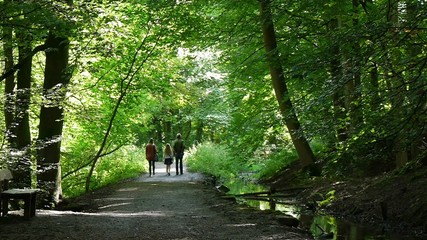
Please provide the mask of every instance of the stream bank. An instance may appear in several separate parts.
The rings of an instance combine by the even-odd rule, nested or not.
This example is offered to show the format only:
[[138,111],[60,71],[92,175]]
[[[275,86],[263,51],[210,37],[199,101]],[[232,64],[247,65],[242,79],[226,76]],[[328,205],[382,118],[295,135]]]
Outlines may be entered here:
[[427,167],[421,167],[414,169],[404,169],[399,172],[394,172],[386,173],[380,176],[366,178],[340,179],[313,178],[308,181],[299,181],[298,172],[286,170],[275,179],[262,183],[270,189],[285,189],[295,187],[304,188],[294,196],[297,201],[305,206],[310,206],[317,214],[331,216],[340,221],[353,223],[367,228],[380,229],[384,235],[392,236],[396,234],[400,237],[395,238],[391,237],[387,238],[369,238],[372,239],[427,239]]

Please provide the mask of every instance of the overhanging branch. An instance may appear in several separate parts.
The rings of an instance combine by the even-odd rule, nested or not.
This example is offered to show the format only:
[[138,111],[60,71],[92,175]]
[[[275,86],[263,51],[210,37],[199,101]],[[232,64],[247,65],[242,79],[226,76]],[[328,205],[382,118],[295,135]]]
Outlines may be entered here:
[[0,76],[0,82],[7,78],[8,77],[13,74],[22,67],[23,63],[28,59],[32,57],[37,53],[41,51],[45,51],[47,48],[48,47],[44,44],[36,47],[24,58],[22,59],[10,69]]

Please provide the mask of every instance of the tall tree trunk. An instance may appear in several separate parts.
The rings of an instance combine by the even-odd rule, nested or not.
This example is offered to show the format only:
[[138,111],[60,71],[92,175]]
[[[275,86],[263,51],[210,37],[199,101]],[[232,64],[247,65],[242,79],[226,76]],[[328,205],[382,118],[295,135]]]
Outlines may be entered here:
[[370,66],[369,77],[369,85],[370,83],[369,89],[372,93],[370,94],[371,96],[369,103],[370,107],[370,111],[378,111],[381,107],[381,103],[380,105],[381,100],[379,88],[379,78],[378,67],[376,63],[372,63]]
[[[410,160],[416,159],[423,153],[424,145],[423,140],[427,135],[427,129],[425,129],[425,121],[423,117],[427,110],[425,91],[423,91],[423,86],[424,82],[420,76],[421,72],[425,71],[424,66],[419,67],[421,68],[415,67],[411,70],[408,70],[408,76],[410,101],[411,108],[413,108],[413,121],[415,122],[414,126],[421,126],[420,130],[410,129],[408,130],[415,132],[413,140],[411,141],[410,152]],[[414,66],[423,61],[420,59],[423,43],[419,39],[418,33],[419,29],[418,30],[419,21],[425,20],[418,15],[418,9],[420,9],[420,2],[416,0],[406,0],[406,20],[407,25],[405,27],[408,32],[409,30],[409,43],[407,49],[410,60],[408,65]],[[426,160],[427,156],[425,156]]]
[[68,66],[69,42],[66,37],[57,36],[51,31],[48,36],[45,44],[48,48],[46,51],[46,62],[44,78],[43,92],[44,98],[40,113],[39,133],[37,143],[37,157],[38,169],[37,173],[38,187],[46,191],[46,195],[43,200],[44,207],[49,207],[58,202],[61,193],[60,184],[60,152],[63,123],[63,109],[62,105],[65,97],[67,86],[70,80],[70,76]]
[[17,74],[17,83],[15,115],[14,125],[16,129],[15,131],[16,135],[16,149],[18,152],[16,162],[16,167],[13,172],[15,180],[19,183],[19,187],[30,187],[31,185],[31,139],[29,117],[29,110],[31,95],[32,62],[32,57],[28,57],[31,53],[32,49],[31,42],[31,36],[19,29],[17,33],[18,42],[19,60],[22,64]]
[[[43,90],[43,100],[40,112],[39,123],[39,131],[36,148],[37,148],[36,158],[37,162],[37,186],[45,192],[41,202],[44,208],[50,208],[57,203],[62,194],[61,183],[61,174],[60,153],[64,114],[63,105],[68,85],[71,77],[71,73],[68,67],[69,53],[69,41],[66,36],[56,34],[55,30],[50,29],[44,45],[46,55],[45,66]],[[64,2],[70,6],[73,6],[73,0],[56,0],[59,2]]]
[[[335,128],[338,142],[340,143],[345,141],[348,137],[346,116],[347,112],[345,92],[343,74],[343,66],[341,58],[342,53],[341,53],[339,44],[335,42],[335,40],[331,38],[330,59],[330,69],[332,82],[334,85],[334,92],[332,98],[333,104],[334,116]],[[340,27],[340,21],[337,17],[330,20],[328,27],[331,32],[337,31]]]
[[[351,66],[350,75],[351,78],[347,84],[347,100],[348,98],[347,109],[349,110],[350,118],[350,127],[349,131],[352,135],[359,127],[359,125],[363,123],[363,114],[361,102],[361,49],[357,38],[351,45],[352,52],[349,61]],[[359,0],[352,0],[353,6],[353,28],[358,28],[359,22],[359,11],[360,5]]]
[[[4,90],[5,96],[4,110],[5,120],[5,127],[6,131],[5,133],[5,137],[10,147],[15,147],[15,135],[13,125],[14,116],[15,108],[15,96],[14,92],[15,86],[15,78],[14,74],[10,74],[5,80],[5,86]],[[13,55],[12,36],[13,32],[12,28],[8,27],[3,27],[3,38],[4,62],[5,72],[7,72],[13,68],[14,62]],[[4,3],[11,2],[8,0]]]
[[153,123],[155,126],[155,132],[157,143],[161,143],[163,140],[163,135],[162,124],[162,120],[160,118],[154,117],[153,119]]
[[[13,155],[10,153],[16,146],[16,136],[13,125],[15,109],[15,96],[14,92],[15,86],[15,78],[14,74],[11,74],[5,78],[5,84],[4,93],[5,97],[3,109],[4,109],[5,123],[5,138],[9,146],[6,158],[8,159],[7,167],[13,170],[14,166],[14,161],[10,161]],[[7,27],[8,20],[4,19],[5,23],[2,29],[2,34],[4,57],[4,73],[12,70],[14,64],[13,51],[13,30],[11,27]],[[6,5],[11,3],[11,0],[5,0],[4,3]]]
[[170,120],[165,120],[164,118],[162,122],[163,124],[163,131],[165,139],[165,143],[167,143],[171,141],[172,139],[173,141],[172,132],[172,124]]
[[399,0],[389,0],[387,3],[387,20],[389,24],[390,44],[391,45],[388,57],[388,69],[391,69],[386,78],[389,89],[390,97],[392,108],[391,110],[395,127],[400,129],[395,138],[394,148],[395,156],[395,161],[396,167],[400,167],[407,163],[409,157],[405,142],[405,135],[404,131],[399,125],[401,121],[404,110],[404,106],[406,91],[406,84],[398,75],[397,67],[398,69],[402,54],[398,48],[394,45],[398,42],[399,20],[398,21],[399,13]]
[[203,133],[204,135],[203,127],[204,129],[204,124],[203,120],[199,119],[201,120],[196,121],[196,135],[195,140],[199,143],[201,143],[203,139]]
[[280,58],[277,46],[276,33],[275,35],[274,24],[272,18],[270,6],[270,0],[260,0],[260,6],[262,29],[264,41],[264,45],[267,55],[267,59],[273,86],[277,100],[279,104],[280,110],[285,120],[286,125],[289,131],[291,138],[301,162],[304,167],[311,166],[314,164],[315,158],[311,148],[308,143],[301,128],[290,98],[286,83],[284,76],[284,72],[280,62]]

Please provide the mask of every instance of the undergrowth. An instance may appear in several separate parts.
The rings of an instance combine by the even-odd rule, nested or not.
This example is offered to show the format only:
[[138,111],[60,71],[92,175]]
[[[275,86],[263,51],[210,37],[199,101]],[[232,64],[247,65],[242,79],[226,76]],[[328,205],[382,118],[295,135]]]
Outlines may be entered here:
[[240,156],[236,157],[232,155],[227,146],[209,142],[201,144],[189,150],[189,154],[186,160],[190,171],[200,172],[221,179],[221,182],[234,182],[239,179],[243,181],[255,181],[273,176],[285,167],[295,161],[297,158],[295,151],[286,149],[266,155],[260,155],[245,159]]
[[209,142],[201,144],[194,148],[190,149],[188,157],[186,159],[188,167],[190,171],[199,172],[208,175],[214,176],[223,179],[227,179],[234,178],[243,167],[239,162],[235,161],[228,150],[226,146],[213,143]]
[[[108,185],[139,176],[143,172],[147,172],[147,161],[145,161],[145,149],[138,148],[134,146],[126,146],[113,153],[105,156],[99,159],[94,172],[91,178],[90,190],[94,190]],[[89,167],[88,167],[62,180],[63,196],[69,198],[79,196],[85,192],[85,183]]]

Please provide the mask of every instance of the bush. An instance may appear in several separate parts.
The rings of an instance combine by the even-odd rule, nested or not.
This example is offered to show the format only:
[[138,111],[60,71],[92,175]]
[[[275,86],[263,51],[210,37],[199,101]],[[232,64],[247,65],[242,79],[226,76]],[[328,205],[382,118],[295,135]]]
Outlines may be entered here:
[[[96,189],[127,179],[139,176],[143,172],[147,172],[147,164],[145,160],[145,150],[134,146],[125,146],[117,151],[98,160],[97,165],[91,179],[91,190]],[[80,171],[62,180],[63,193],[65,197],[75,197],[85,192],[85,182],[89,168],[88,166]]]
[[236,177],[239,172],[244,168],[239,162],[234,160],[226,146],[209,142],[201,144],[194,148],[190,149],[188,157],[186,159],[188,167],[190,171],[200,172],[204,174],[214,176],[223,179],[230,179]]
[[287,166],[298,159],[298,157],[295,151],[292,151],[288,149],[285,149],[281,151],[271,155],[266,159],[259,159],[257,164],[254,165],[255,170],[259,170],[256,177],[266,179],[264,178],[269,178],[273,176],[282,170]]

